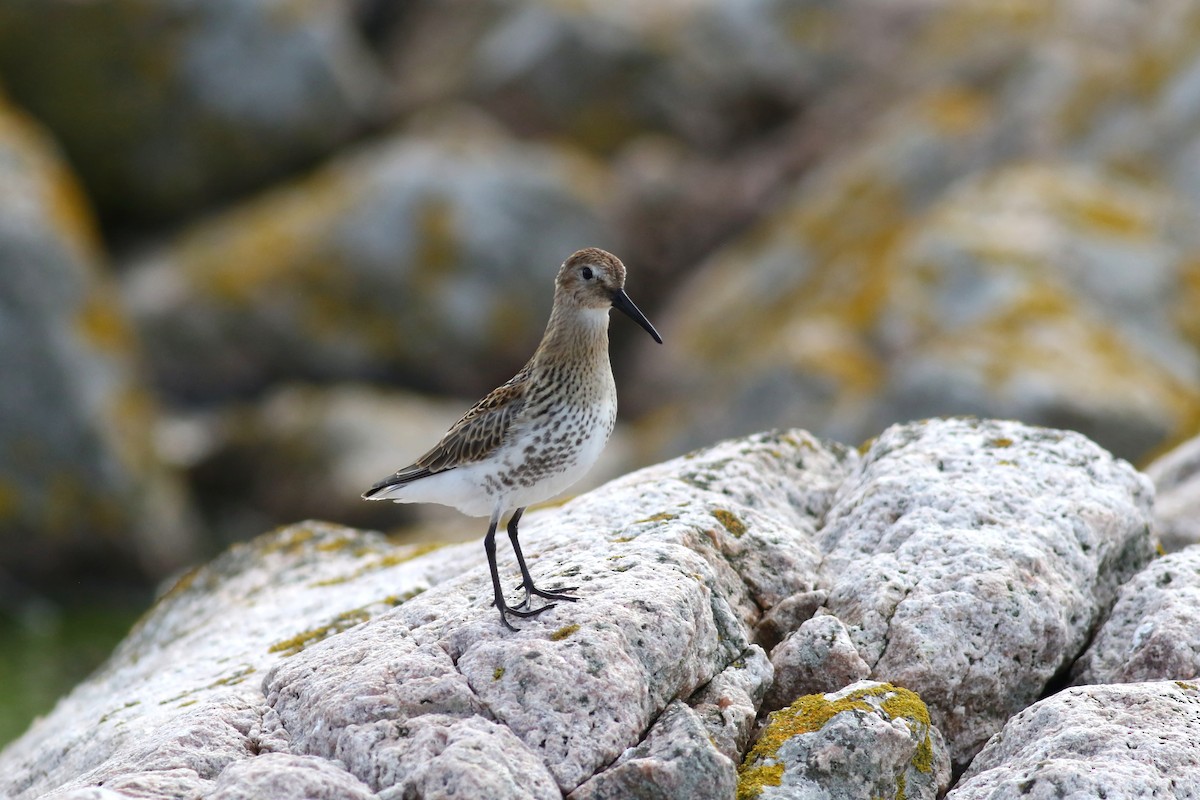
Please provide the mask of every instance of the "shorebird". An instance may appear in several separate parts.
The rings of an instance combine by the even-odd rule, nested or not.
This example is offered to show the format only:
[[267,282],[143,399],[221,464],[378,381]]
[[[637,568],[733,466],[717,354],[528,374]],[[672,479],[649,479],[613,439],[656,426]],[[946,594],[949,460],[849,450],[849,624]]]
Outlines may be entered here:
[[[555,607],[555,602],[532,609],[533,595],[552,601],[575,601],[575,586],[547,592],[535,586],[518,542],[518,524],[527,506],[554,497],[581,478],[597,460],[615,425],[617,397],[608,354],[608,309],[615,308],[632,318],[661,345],[661,336],[624,291],[626,272],[621,260],[602,249],[586,248],[573,253],[558,269],[552,312],[541,342],[532,357],[514,377],[477,402],[424,456],[380,481],[362,495],[364,499],[449,505],[470,516],[491,517],[484,541],[494,592],[494,601],[504,626],[515,631],[507,616],[532,617]],[[506,603],[496,564],[495,533],[502,518],[511,512],[506,529],[521,572],[524,600],[513,608]]]

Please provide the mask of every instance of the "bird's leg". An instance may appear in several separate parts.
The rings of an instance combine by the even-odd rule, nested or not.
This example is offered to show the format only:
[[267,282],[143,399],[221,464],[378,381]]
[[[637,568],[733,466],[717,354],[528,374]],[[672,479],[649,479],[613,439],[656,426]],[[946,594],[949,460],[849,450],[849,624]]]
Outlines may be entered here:
[[498,509],[492,516],[487,534],[484,540],[485,552],[487,556],[494,592],[494,604],[499,610],[502,623],[507,629],[514,631],[518,630],[508,621],[506,614],[512,614],[524,618],[535,616],[554,607],[553,602],[539,609],[523,611],[511,608],[505,602],[498,573],[496,559],[495,536],[500,514]]
[[[524,511],[524,506],[516,510],[507,525],[508,534],[522,574],[522,582],[517,588],[525,588],[525,598],[520,607],[529,607],[531,602],[531,595],[535,595],[551,600],[575,601],[581,598],[568,594],[539,590],[534,584],[522,553],[518,538],[518,523]],[[561,592],[569,592],[576,591],[578,587],[563,587]]]

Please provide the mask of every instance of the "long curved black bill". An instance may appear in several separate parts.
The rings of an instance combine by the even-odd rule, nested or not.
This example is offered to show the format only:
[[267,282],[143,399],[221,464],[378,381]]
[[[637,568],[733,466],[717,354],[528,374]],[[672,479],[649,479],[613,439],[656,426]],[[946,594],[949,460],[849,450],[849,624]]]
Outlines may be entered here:
[[613,307],[626,314],[647,331],[658,343],[662,345],[662,339],[651,323],[632,301],[623,289],[614,291],[612,303]]

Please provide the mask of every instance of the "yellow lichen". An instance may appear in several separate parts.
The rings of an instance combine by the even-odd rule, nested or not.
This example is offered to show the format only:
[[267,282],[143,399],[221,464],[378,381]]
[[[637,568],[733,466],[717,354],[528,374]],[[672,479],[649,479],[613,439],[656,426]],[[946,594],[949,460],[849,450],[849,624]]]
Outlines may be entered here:
[[[877,713],[876,707],[865,701],[865,697],[883,697],[878,709],[892,719],[903,718],[922,726],[925,736],[912,760],[913,767],[922,772],[931,772],[933,764],[932,742],[929,733],[931,726],[927,708],[916,693],[888,684],[882,684],[851,692],[835,700],[828,700],[824,694],[807,695],[797,699],[791,706],[771,714],[769,723],[739,769],[738,800],[751,800],[759,795],[765,786],[779,786],[782,780],[784,766],[774,759],[778,750],[791,737],[820,730],[835,715],[848,711]],[[903,792],[903,786],[898,784],[899,791]]]
[[501,666],[495,668],[493,675],[493,680],[497,681],[501,679],[505,673],[505,668]]
[[562,627],[550,634],[550,639],[553,641],[560,641],[572,635],[580,629],[580,625],[576,624],[571,624]]
[[740,538],[746,533],[747,529],[746,525],[734,514],[727,510],[721,509],[711,510],[711,515],[732,535],[736,538]]

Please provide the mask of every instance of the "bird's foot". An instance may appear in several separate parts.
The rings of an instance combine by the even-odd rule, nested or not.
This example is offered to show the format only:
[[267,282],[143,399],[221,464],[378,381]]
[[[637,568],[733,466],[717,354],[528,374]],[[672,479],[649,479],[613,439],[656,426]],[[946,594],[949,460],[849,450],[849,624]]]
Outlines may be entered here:
[[556,601],[568,601],[573,602],[581,599],[577,596],[565,593],[577,591],[579,587],[563,587],[558,591],[546,591],[539,589],[530,582],[528,585],[524,582],[517,586],[517,590],[525,589],[525,600],[517,607],[527,607],[531,604],[532,595],[536,595],[545,599]]
[[[518,630],[508,620],[506,615],[511,614],[521,618],[530,618],[538,615],[555,607],[556,603],[550,603],[540,608],[522,610],[520,606],[516,607],[509,607],[501,598],[497,598],[493,603],[499,610],[502,623],[505,627],[514,632]],[[522,605],[528,605],[528,596]]]

